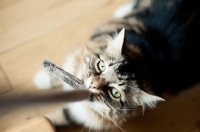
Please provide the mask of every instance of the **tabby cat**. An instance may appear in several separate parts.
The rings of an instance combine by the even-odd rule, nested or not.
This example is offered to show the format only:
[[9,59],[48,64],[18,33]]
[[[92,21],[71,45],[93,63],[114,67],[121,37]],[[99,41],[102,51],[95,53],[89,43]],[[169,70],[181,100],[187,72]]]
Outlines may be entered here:
[[[198,82],[200,78],[200,4],[199,0],[141,0],[137,1],[133,1],[119,8],[115,14],[115,18],[100,26],[96,32],[92,36],[88,43],[80,47],[70,54],[64,63],[62,68],[82,80],[86,86],[91,92],[91,100],[68,104],[48,116],[55,125],[66,125],[72,123],[82,124],[87,127],[98,130],[103,129],[107,129],[122,125],[127,119],[136,115],[138,111],[142,111],[147,107],[153,108],[158,101],[165,101],[159,96],[166,90],[172,93],[176,93],[185,88]],[[57,79],[50,75],[44,71],[40,71],[36,76],[34,81],[37,86],[42,89],[48,89],[56,86],[62,83]],[[68,85],[63,83],[64,90],[74,90]]]

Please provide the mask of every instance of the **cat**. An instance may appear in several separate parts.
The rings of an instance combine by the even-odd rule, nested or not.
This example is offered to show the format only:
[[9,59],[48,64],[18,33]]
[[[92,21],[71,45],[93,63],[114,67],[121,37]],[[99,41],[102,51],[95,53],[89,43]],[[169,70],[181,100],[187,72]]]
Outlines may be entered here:
[[[89,101],[85,101],[67,104],[55,112],[46,116],[56,125],[68,125],[72,123],[82,124],[88,128],[98,130],[119,127],[128,119],[137,115],[139,111],[144,111],[146,107],[154,108],[159,101],[165,101],[160,95],[165,91],[172,93],[176,93],[198,82],[200,78],[200,41],[199,37],[200,33],[200,0],[195,0],[191,1],[187,0],[141,0],[139,1],[131,1],[117,10],[113,19],[102,25],[96,30],[89,41],[75,50],[68,56],[62,67],[65,70],[83,81],[85,85],[91,92],[91,96]],[[62,82],[44,71],[41,71],[36,74],[34,81],[38,88],[43,89],[48,89],[62,84],[64,90],[74,90],[67,84]]]

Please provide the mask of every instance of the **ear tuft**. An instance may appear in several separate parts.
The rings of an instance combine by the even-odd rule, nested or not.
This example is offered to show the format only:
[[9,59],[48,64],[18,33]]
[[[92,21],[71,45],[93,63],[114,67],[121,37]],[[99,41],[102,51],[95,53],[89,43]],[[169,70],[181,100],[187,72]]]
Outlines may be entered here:
[[125,32],[125,28],[123,28],[115,38],[111,40],[109,40],[109,43],[108,47],[111,52],[116,51],[114,52],[121,53],[122,51],[123,44],[124,42]]
[[162,101],[166,101],[162,98],[154,95],[151,95],[145,92],[141,92],[143,93],[140,95],[141,102],[144,109],[145,106],[151,107],[149,108],[153,108],[156,107],[157,102]]

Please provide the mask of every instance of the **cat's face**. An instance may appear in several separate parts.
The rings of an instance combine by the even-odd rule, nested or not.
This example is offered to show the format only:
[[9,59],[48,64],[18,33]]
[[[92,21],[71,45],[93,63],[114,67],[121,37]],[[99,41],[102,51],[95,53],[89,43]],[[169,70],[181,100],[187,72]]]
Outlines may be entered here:
[[130,73],[126,72],[125,66],[129,63],[125,56],[122,53],[122,49],[125,31],[124,32],[124,28],[114,39],[111,39],[106,43],[102,45],[94,44],[95,45],[89,44],[85,50],[88,51],[83,53],[83,61],[79,61],[81,68],[81,72],[79,72],[79,78],[83,80],[86,86],[91,92],[91,96],[90,100],[92,109],[103,117],[112,123],[110,124],[119,125],[132,115],[134,115],[134,111],[139,108],[144,108],[146,104],[147,106],[154,107],[157,101],[164,100],[160,98],[146,93],[140,89],[135,78],[134,73]]

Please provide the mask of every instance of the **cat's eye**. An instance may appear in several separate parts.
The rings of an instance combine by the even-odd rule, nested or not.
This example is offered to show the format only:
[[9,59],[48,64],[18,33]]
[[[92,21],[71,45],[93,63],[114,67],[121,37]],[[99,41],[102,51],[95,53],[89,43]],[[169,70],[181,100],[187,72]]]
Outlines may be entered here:
[[105,70],[105,65],[103,61],[101,59],[97,64],[97,66],[100,72],[104,72]]
[[111,88],[111,93],[113,97],[118,98],[121,96],[121,95],[118,89],[114,88]]

